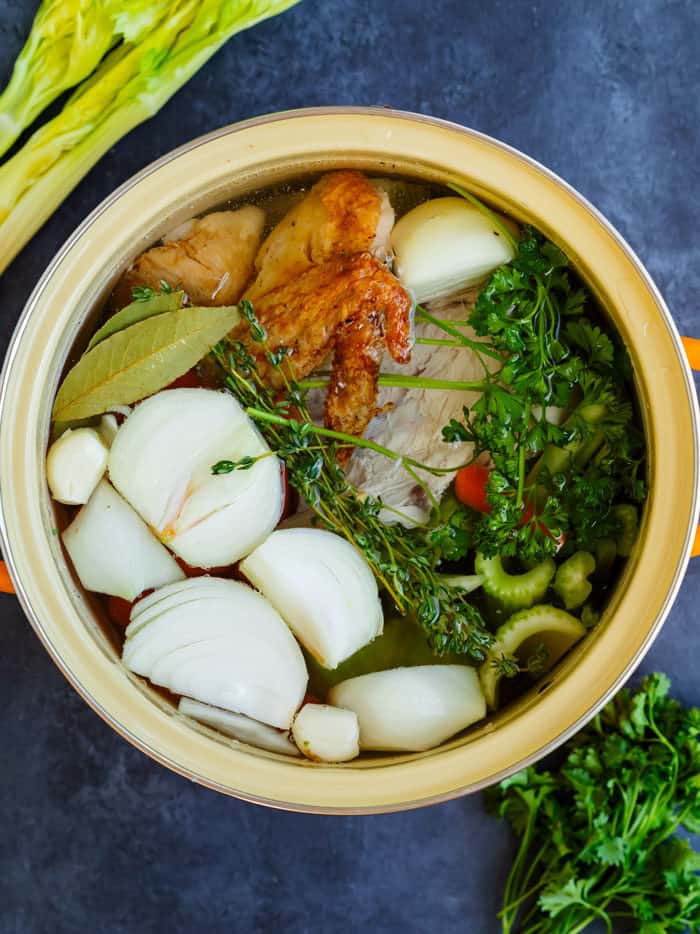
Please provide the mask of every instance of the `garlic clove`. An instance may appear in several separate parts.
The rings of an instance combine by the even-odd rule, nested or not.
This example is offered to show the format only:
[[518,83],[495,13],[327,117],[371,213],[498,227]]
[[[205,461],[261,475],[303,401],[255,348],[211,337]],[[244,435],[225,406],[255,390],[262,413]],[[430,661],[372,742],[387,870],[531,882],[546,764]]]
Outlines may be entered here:
[[359,727],[357,715],[353,711],[321,704],[306,703],[297,715],[292,726],[292,735],[298,748],[306,757],[315,761],[328,762],[342,762],[351,760],[359,755]]
[[86,504],[105,472],[108,458],[108,449],[101,437],[93,428],[86,428],[68,429],[51,445],[47,455],[46,466],[47,481],[53,497],[58,502],[70,505],[81,505]]

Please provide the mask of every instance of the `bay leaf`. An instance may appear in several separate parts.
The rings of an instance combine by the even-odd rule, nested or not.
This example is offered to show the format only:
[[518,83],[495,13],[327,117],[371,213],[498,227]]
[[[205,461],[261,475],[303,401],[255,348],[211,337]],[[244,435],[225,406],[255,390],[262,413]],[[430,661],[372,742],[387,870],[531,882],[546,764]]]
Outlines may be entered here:
[[198,363],[210,349],[241,321],[236,306],[186,307],[175,311],[165,312],[138,322],[110,336],[85,353],[65,377],[54,403],[53,416],[56,421],[71,421],[101,414],[117,405],[127,405],[153,394],[181,376]]
[[94,333],[87,347],[87,351],[91,350],[102,341],[113,334],[140,321],[159,314],[179,309],[182,305],[184,297],[184,291],[159,292],[144,300],[135,300],[111,316],[106,323]]

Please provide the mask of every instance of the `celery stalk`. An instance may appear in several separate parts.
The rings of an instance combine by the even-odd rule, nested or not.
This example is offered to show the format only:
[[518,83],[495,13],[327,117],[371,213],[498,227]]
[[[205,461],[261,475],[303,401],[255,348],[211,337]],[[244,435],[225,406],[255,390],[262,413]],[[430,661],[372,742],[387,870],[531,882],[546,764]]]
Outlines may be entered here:
[[21,149],[0,168],[0,273],[80,180],[108,149],[133,128],[150,117],[234,34],[294,5],[296,0],[171,0],[167,16],[135,44],[122,43],[107,56],[88,80],[81,85],[67,102],[62,112],[35,132]]
[[154,26],[172,4],[171,0],[44,0],[35,17],[30,34],[15,63],[9,83],[0,96],[0,156],[6,152],[25,128],[60,94],[79,83],[92,72],[109,49],[122,37],[130,42],[137,41]]

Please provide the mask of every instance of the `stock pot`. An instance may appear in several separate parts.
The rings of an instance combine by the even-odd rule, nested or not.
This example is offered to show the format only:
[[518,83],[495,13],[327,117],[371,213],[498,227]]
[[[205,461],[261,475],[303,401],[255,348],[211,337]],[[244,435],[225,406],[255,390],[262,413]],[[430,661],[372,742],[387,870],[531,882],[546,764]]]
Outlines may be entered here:
[[[10,344],[0,384],[0,498],[2,547],[19,599],[35,631],[65,676],[102,718],[129,741],[170,769],[219,791],[256,802],[303,811],[338,813],[391,811],[441,801],[487,786],[548,752],[581,727],[621,685],[650,646],[670,610],[690,556],[697,521],[700,418],[690,369],[670,314],[644,267],[613,227],[573,189],[543,167],[508,146],[473,131],[428,117],[383,110],[345,108],[304,110],[268,116],[226,128],[196,140],[157,161],[122,186],[89,216],[56,256],[31,295]],[[377,174],[397,173],[442,184],[456,182],[521,221],[532,222],[568,254],[625,341],[632,359],[649,450],[650,488],[638,542],[600,624],[548,676],[517,702],[439,748],[426,753],[367,757],[337,767],[290,759],[246,746],[185,720],[163,697],[125,669],[100,620],[100,611],[77,584],[64,558],[45,481],[44,466],[52,402],[68,353],[90,312],[105,298],[125,265],[169,228],[192,215],[261,187],[350,165]]]

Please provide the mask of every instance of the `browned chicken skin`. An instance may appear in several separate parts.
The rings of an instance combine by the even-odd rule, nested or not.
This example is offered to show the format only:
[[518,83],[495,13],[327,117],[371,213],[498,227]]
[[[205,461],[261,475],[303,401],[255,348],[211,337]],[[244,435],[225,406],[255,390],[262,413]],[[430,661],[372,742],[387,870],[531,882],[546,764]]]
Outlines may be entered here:
[[[289,348],[288,364],[294,378],[302,379],[316,368],[333,351],[333,367],[326,403],[325,420],[328,427],[360,436],[374,414],[380,360],[386,347],[397,362],[407,362],[411,351],[410,298],[396,278],[369,253],[327,260],[263,296],[255,306],[256,315],[268,334],[267,346],[274,351],[281,346]],[[243,324],[233,336],[244,340],[257,359],[257,364],[262,377],[274,385],[283,385],[283,376],[270,365],[255,343],[249,340],[247,326]]]
[[[289,347],[288,363],[295,378],[303,379],[333,352],[332,372],[325,408],[325,423],[329,428],[360,436],[374,415],[380,359],[386,348],[397,362],[408,362],[411,350],[411,301],[405,290],[373,253],[383,256],[394,216],[387,197],[356,171],[339,171],[324,176],[297,207],[288,213],[263,243],[256,260],[257,277],[245,296],[253,303],[256,315],[267,331],[269,348]],[[272,383],[282,382],[279,374],[260,356],[259,368]],[[257,346],[247,340],[247,331],[242,327],[236,336],[246,341],[254,353]]]
[[[383,264],[395,215],[387,195],[357,171],[347,170],[325,174],[299,203],[286,214],[259,247],[264,225],[264,211],[252,206],[210,214],[181,226],[160,244],[139,256],[117,285],[114,297],[119,308],[131,301],[131,287],[145,284],[157,289],[162,281],[186,291],[192,304],[217,305],[236,303],[249,282],[245,295],[268,334],[268,349],[290,348],[287,364],[296,379],[303,379],[332,354],[332,370],[324,417],[329,428],[360,436],[375,413],[379,365],[386,348],[397,362],[408,362],[411,351],[411,303],[407,292]],[[277,386],[284,381],[250,337],[247,324],[241,325],[231,336],[244,341],[257,358],[261,375]]]
[[335,256],[371,252],[381,256],[386,253],[389,233],[393,224],[393,210],[385,193],[381,192],[363,175],[357,171],[347,170],[325,174],[311,189],[304,199],[277,224],[261,246],[255,260],[256,279],[246,292],[246,298],[256,304],[262,296],[309,269]]

